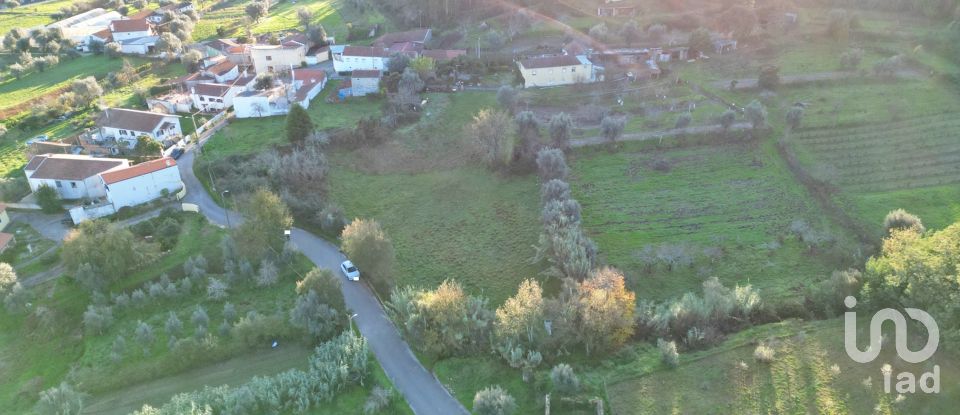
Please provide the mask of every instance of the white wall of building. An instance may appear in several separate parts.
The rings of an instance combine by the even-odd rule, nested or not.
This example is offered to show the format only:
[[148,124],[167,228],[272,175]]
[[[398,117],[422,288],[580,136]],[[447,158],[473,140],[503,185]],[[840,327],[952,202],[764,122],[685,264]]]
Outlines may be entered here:
[[338,54],[334,56],[333,64],[336,72],[351,72],[355,70],[378,70],[385,71],[390,58],[382,57],[348,56]]
[[106,190],[99,176],[95,175],[82,180],[67,180],[37,179],[27,178],[32,192],[36,192],[43,184],[54,189],[62,199],[79,199],[88,198],[92,199],[106,196]]
[[[265,117],[274,115],[269,104],[269,98],[266,96],[257,95],[253,96],[236,96],[233,101],[234,113],[236,118],[242,118]],[[257,110],[257,105],[260,105],[260,111]]]
[[157,171],[107,185],[105,185],[107,198],[114,206],[118,210],[123,207],[137,205],[151,201],[161,197],[164,189],[170,194],[176,193],[182,186],[181,177],[177,166],[173,165]]
[[251,58],[256,73],[276,72],[289,70],[291,66],[295,68],[302,66],[302,63],[306,61],[306,47],[288,48],[271,45],[269,46],[255,46],[251,47]]
[[373,93],[379,93],[379,78],[364,77],[362,78],[351,78],[351,91],[353,96],[362,96]]

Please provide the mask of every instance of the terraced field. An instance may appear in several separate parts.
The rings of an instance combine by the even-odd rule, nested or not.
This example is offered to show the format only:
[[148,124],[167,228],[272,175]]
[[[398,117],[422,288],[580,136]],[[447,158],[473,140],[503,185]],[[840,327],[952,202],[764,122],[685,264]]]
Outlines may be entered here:
[[[322,23],[329,35],[345,40],[347,33],[346,21],[355,22],[362,19],[366,23],[383,23],[385,18],[373,9],[361,15],[354,16],[348,13],[349,18],[343,14],[346,10],[340,5],[338,0],[306,0],[298,2],[287,2],[275,3],[270,9],[268,15],[255,25],[252,30],[253,34],[269,33],[287,30],[301,29],[297,14],[297,9],[306,8],[312,11],[314,15],[314,22]],[[245,6],[250,3],[246,1],[231,1],[221,5],[214,5],[201,15],[201,19],[194,31],[193,37],[198,40],[203,40],[217,37],[217,28],[221,26],[228,36],[238,36],[243,34],[246,15]]]
[[[766,146],[742,145],[711,145],[664,151],[643,151],[629,146],[614,155],[602,150],[576,152],[572,166],[574,173],[571,185],[575,197],[583,205],[583,226],[597,243],[608,262],[624,270],[638,297],[659,299],[678,296],[687,291],[698,289],[705,277],[716,276],[729,285],[750,283],[764,290],[771,298],[787,295],[799,285],[829,274],[831,266],[822,256],[812,255],[791,235],[789,229],[794,220],[803,220],[822,232],[832,227],[817,214],[817,207]],[[659,247],[665,245],[682,245],[686,254],[695,258],[692,264],[675,267],[669,271],[661,268],[650,270],[643,253],[645,246]]]
[[825,169],[835,172],[830,178],[833,182],[847,190],[858,192],[873,192],[951,184],[960,181],[960,113],[916,118],[900,122],[841,129],[811,130],[793,136]]

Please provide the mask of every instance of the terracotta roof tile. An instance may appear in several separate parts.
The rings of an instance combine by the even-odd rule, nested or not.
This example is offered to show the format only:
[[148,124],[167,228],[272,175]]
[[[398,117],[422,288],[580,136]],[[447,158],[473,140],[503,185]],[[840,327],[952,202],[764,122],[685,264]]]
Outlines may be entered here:
[[577,57],[569,55],[562,55],[560,56],[538,57],[524,59],[520,61],[521,65],[526,69],[533,69],[581,65],[580,61]]
[[147,31],[150,26],[146,19],[130,19],[126,20],[116,20],[110,23],[110,28],[113,33],[122,32],[132,32]]
[[30,177],[34,179],[67,180],[83,180],[101,173],[124,165],[127,161],[122,159],[96,158],[85,156],[58,155],[46,155],[34,172]]
[[156,160],[149,161],[125,168],[115,170],[100,174],[105,184],[111,184],[152,173],[168,168],[177,166],[176,161],[172,158],[168,157],[164,157]]

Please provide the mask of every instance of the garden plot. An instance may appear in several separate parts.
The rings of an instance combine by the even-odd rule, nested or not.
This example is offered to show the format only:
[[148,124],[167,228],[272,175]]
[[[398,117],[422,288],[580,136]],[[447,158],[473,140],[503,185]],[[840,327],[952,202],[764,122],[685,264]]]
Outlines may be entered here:
[[906,121],[852,128],[808,131],[793,135],[797,142],[810,152],[816,161],[815,169],[824,170],[827,179],[846,189],[857,192],[873,192],[951,184],[960,181],[960,121],[956,113],[910,119]]
[[[614,155],[602,150],[577,152],[572,163],[573,177],[571,184],[575,197],[582,204],[584,228],[597,243],[607,262],[625,271],[629,282],[640,298],[660,299],[679,296],[685,292],[698,289],[705,278],[716,276],[727,285],[751,283],[765,292],[765,298],[789,295],[792,289],[829,273],[836,264],[811,250],[793,235],[806,232],[827,240],[840,238],[836,243],[843,245],[843,236],[826,230],[832,229],[800,186],[796,184],[771,150],[751,145],[715,145],[664,151],[640,152],[629,146]],[[841,246],[832,245],[831,252],[842,252]]]

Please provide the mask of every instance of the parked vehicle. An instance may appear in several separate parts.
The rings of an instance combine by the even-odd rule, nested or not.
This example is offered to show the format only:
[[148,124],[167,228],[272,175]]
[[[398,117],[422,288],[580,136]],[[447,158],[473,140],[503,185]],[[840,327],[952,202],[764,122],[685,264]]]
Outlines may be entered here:
[[179,147],[176,147],[170,154],[171,157],[175,159],[179,159],[184,153],[184,149]]
[[345,260],[347,261],[342,262],[340,266],[342,272],[348,280],[355,281],[359,281],[360,273],[358,269],[350,260]]

